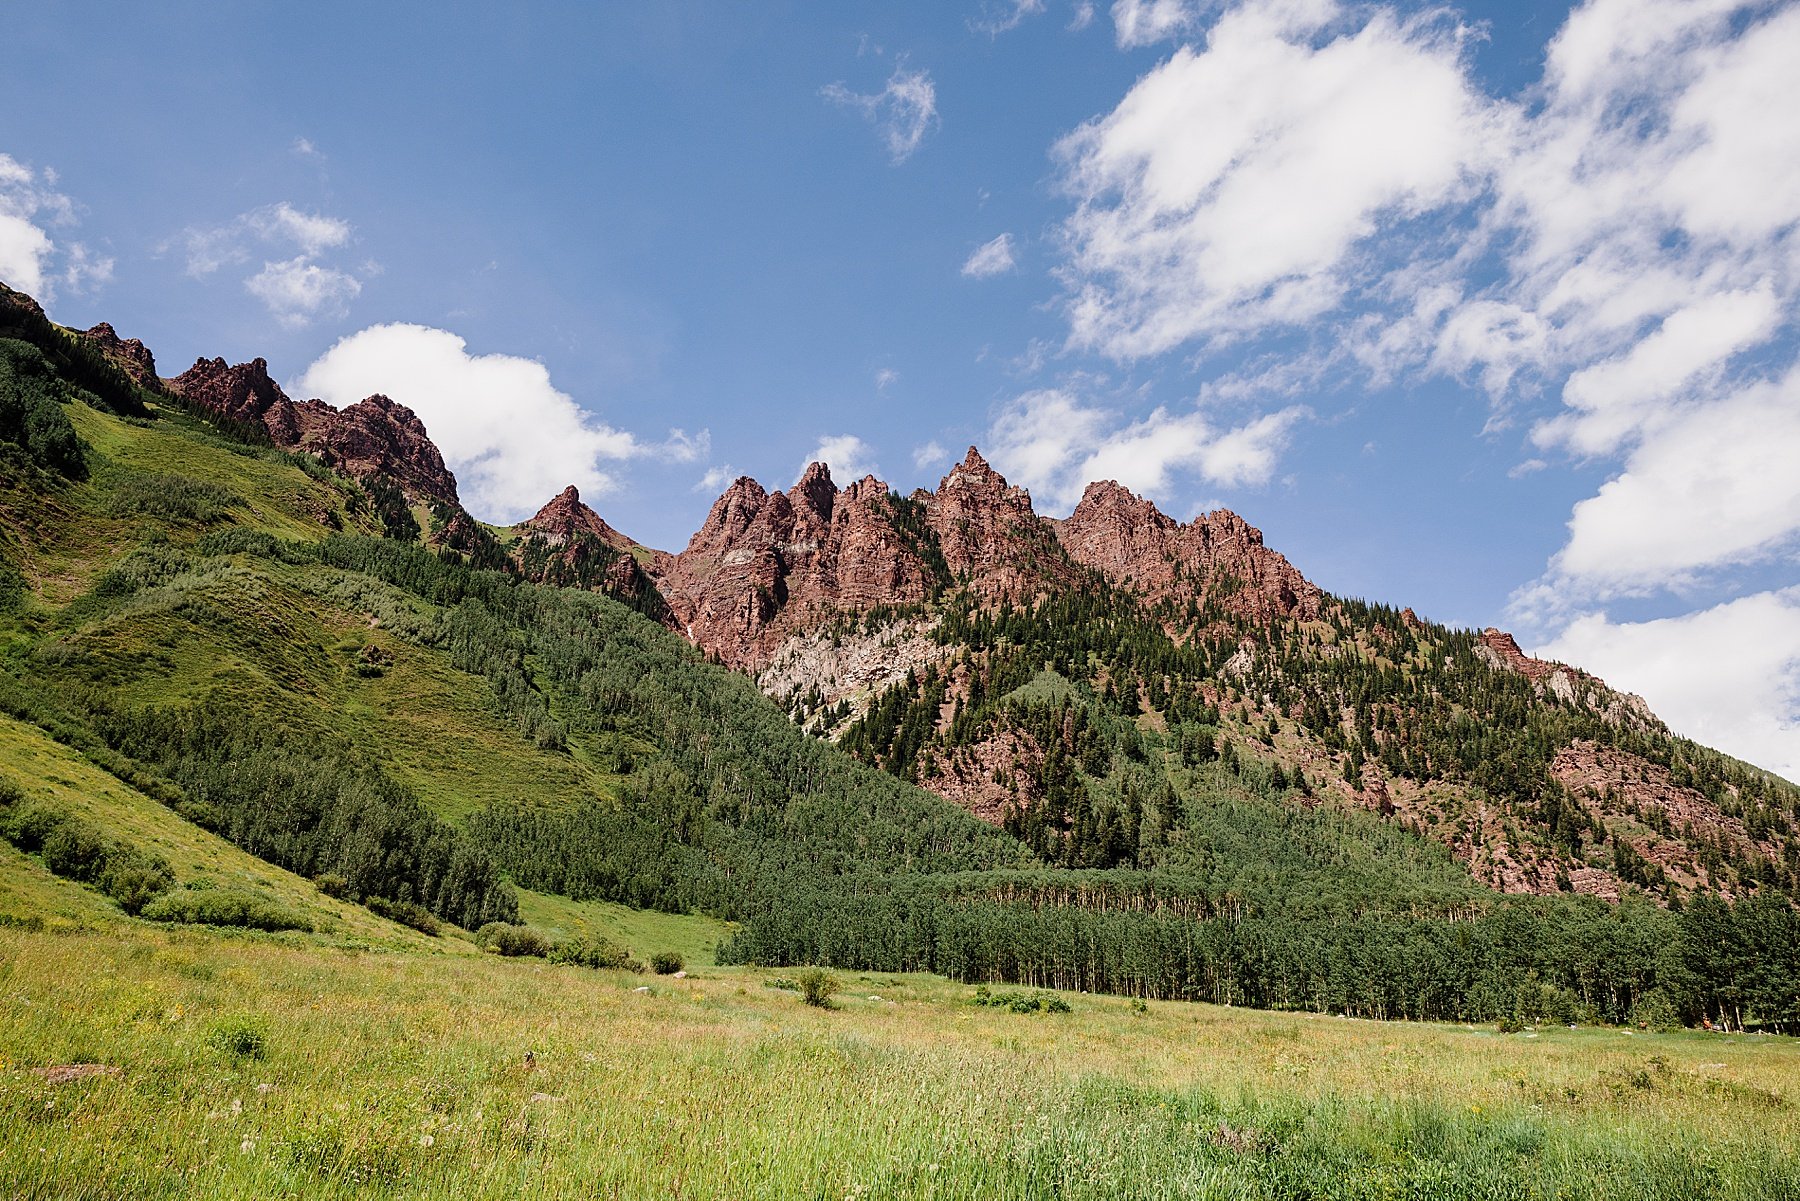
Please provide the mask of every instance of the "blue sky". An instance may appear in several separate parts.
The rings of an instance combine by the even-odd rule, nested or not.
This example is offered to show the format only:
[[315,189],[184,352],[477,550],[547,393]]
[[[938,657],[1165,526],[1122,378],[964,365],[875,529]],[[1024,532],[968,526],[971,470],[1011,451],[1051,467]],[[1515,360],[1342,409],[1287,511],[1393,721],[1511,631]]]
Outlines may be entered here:
[[446,452],[477,516],[515,521],[573,480],[610,522],[648,543],[677,550],[734,474],[782,487],[821,451],[841,482],[868,469],[902,489],[933,484],[972,441],[1051,513],[1067,513],[1088,478],[1117,477],[1183,519],[1221,503],[1245,515],[1319,584],[1462,625],[1497,624],[1646,698],[1680,730],[1800,776],[1800,392],[1793,311],[1800,284],[1800,8],[1726,0],[1589,0],[1584,4],[1355,5],[1331,0],[959,0],[941,4],[120,6],[101,21],[82,5],[41,3],[9,15],[0,134],[0,278],[34,292],[68,325],[107,320],[151,345],[168,375],[200,356],[265,357],[290,390],[344,404],[379,389],[417,408]]

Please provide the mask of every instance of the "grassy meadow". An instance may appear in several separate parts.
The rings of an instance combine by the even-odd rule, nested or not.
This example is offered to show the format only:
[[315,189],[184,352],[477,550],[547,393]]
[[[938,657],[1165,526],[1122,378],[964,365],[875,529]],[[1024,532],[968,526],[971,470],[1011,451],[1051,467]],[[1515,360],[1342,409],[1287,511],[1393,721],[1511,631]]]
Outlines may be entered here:
[[[1800,1041],[1554,1027],[1507,1036],[1488,1029],[1374,1022],[1070,995],[1071,1013],[1018,1013],[970,1004],[974,990],[936,977],[840,975],[834,1010],[808,1008],[777,971],[690,964],[686,979],[311,937],[158,928],[123,919],[44,930],[0,927],[0,1196],[17,1197],[1175,1197],[1800,1198]],[[671,942],[695,951],[720,934],[714,923],[553,900],[531,917],[625,940],[641,957]],[[43,1069],[82,1062],[118,1070],[53,1084]]]

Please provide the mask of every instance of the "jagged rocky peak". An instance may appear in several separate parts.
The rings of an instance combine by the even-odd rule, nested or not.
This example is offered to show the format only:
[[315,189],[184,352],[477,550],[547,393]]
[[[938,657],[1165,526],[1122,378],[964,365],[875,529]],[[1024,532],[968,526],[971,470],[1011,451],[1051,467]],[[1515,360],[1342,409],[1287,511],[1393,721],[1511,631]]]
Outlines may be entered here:
[[400,487],[408,496],[459,506],[456,481],[418,416],[408,407],[380,394],[372,395],[341,411],[318,399],[295,404],[272,378],[263,357],[232,366],[222,358],[201,358],[184,373],[167,382],[170,390],[189,404],[219,418],[265,433],[277,447],[313,454],[327,464],[363,481],[378,476]]
[[571,484],[547,503],[531,518],[519,524],[517,528],[529,535],[541,537],[552,545],[562,545],[583,534],[590,535],[617,549],[629,549],[637,545],[634,541],[613,528],[594,510],[583,502],[576,486]]
[[1265,547],[1262,532],[1228,509],[1213,510],[1186,524],[1176,521],[1114,480],[1090,483],[1072,515],[1054,527],[1063,546],[1075,561],[1096,569],[1112,581],[1150,599],[1203,600],[1215,594],[1232,610],[1255,621],[1317,618],[1324,595],[1282,555]]
[[114,362],[139,386],[154,392],[163,392],[164,385],[158,374],[153,354],[140,339],[120,339],[111,323],[102,322],[84,332],[83,337]]
[[266,360],[259,356],[247,363],[232,365],[222,358],[201,357],[189,369],[169,381],[169,387],[178,396],[220,418],[252,426],[266,426],[273,437],[277,427],[287,425],[278,418],[274,426],[270,426],[268,416],[271,411],[292,406],[291,401],[269,374]]

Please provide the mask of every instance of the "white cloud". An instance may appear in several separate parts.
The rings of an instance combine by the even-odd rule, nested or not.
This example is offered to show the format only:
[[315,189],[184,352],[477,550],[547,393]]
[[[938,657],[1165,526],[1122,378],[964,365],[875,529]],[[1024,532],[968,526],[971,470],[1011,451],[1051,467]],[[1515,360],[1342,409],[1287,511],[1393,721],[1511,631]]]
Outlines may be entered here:
[[913,461],[916,469],[920,471],[929,471],[948,463],[951,456],[945,447],[934,439],[913,449]]
[[1088,482],[1111,478],[1139,493],[1167,501],[1172,496],[1178,474],[1192,474],[1218,487],[1242,487],[1267,483],[1295,425],[1311,413],[1303,406],[1292,406],[1256,418],[1236,428],[1219,428],[1201,408],[1178,414],[1160,407],[1143,419],[1129,422],[1116,412],[1085,403],[1066,390],[1053,389],[1026,393],[1000,410],[983,441],[994,464],[1011,482],[1022,484],[1054,508],[1071,509]]
[[179,238],[186,251],[186,273],[195,278],[204,278],[222,268],[249,262],[257,245],[289,249],[309,258],[349,243],[353,230],[349,223],[338,218],[303,211],[284,201],[245,212],[218,226],[187,228]]
[[872,448],[856,435],[824,435],[801,467],[801,471],[814,462],[822,462],[831,468],[833,479],[841,486],[869,474],[879,475],[881,469],[874,460]]
[[[187,228],[179,238],[186,256],[186,274],[201,280],[226,267],[245,265],[270,248],[295,252],[290,259],[265,259],[260,270],[244,280],[245,287],[283,324],[299,327],[321,316],[342,316],[349,302],[361,292],[362,282],[353,271],[321,261],[326,252],[349,245],[354,227],[342,219],[301,210],[285,201],[244,212],[223,225]],[[379,273],[379,266],[369,261],[360,268],[363,277]]]
[[1028,18],[1044,11],[1046,0],[984,0],[978,17],[970,22],[971,29],[995,37],[1015,29]]
[[736,468],[728,464],[722,464],[711,468],[697,481],[691,490],[695,492],[718,492],[740,476]]
[[291,146],[291,151],[297,157],[308,160],[321,161],[326,157],[311,140],[305,137],[297,137]]
[[1122,49],[1141,47],[1191,32],[1199,23],[1206,5],[1196,0],[1115,0],[1110,14],[1114,24],[1117,44]]
[[1597,674],[1614,687],[1642,695],[1654,711],[1680,733],[1772,770],[1791,780],[1800,780],[1800,587],[1746,596],[1697,613],[1638,623],[1612,623],[1605,614],[1589,614],[1574,621],[1555,639],[1532,653],[1576,664]]
[[75,205],[69,197],[55,190],[56,174],[50,167],[38,171],[0,152],[0,279],[44,303],[52,301],[59,284],[77,293],[110,281],[114,260],[96,255],[79,242],[60,247],[43,226],[69,226],[75,223]]
[[1013,241],[1010,232],[1006,232],[985,243],[972,252],[961,267],[961,274],[967,278],[986,279],[1013,271],[1015,264]]
[[302,326],[321,315],[340,316],[347,310],[348,302],[361,292],[361,283],[346,272],[320,266],[303,255],[289,260],[264,263],[262,270],[245,281],[245,288],[260,300],[279,321],[290,326]]
[[0,211],[0,278],[21,291],[37,296],[44,292],[45,278],[45,263],[53,249],[53,243],[47,234],[29,221],[10,212]]
[[1780,321],[1780,306],[1771,287],[1766,285],[1750,290],[1721,292],[1667,315],[1657,329],[1620,354],[1572,373],[1563,385],[1562,398],[1571,411],[1539,425],[1532,434],[1540,447],[1563,443],[1582,455],[1595,455],[1615,450],[1636,434],[1673,416],[1672,403],[1680,400],[1697,377],[1767,339]]
[[1701,570],[1765,558],[1788,547],[1800,530],[1800,371],[1798,366],[1778,381],[1754,383],[1723,399],[1666,416],[1629,456],[1624,471],[1574,507],[1568,543],[1552,562],[1554,577],[1583,594],[1597,596],[1679,585]]
[[1466,29],[1446,24],[1439,11],[1410,21],[1376,8],[1359,27],[1325,37],[1345,15],[1332,0],[1252,0],[1227,11],[1209,30],[1203,51],[1186,46],[1142,78],[1112,112],[1078,129],[1057,146],[1064,184],[1079,204],[1065,225],[1071,340],[1121,360],[1158,354],[1194,340],[1215,341],[1310,321],[1338,308],[1360,280],[1387,268],[1356,254],[1367,239],[1473,197],[1502,123],[1493,105],[1470,86],[1461,60]]
[[874,381],[877,391],[883,391],[899,381],[901,375],[897,370],[883,367],[875,372]]
[[303,212],[285,201],[243,215],[248,226],[265,240],[274,242],[287,241],[309,256],[345,244],[350,238],[353,228],[343,220],[323,215]]
[[881,92],[866,95],[852,91],[841,81],[822,88],[822,95],[835,103],[858,110],[877,127],[893,163],[902,163],[918,149],[927,135],[938,123],[935,87],[927,71],[909,69],[900,61]]
[[1071,31],[1079,31],[1088,27],[1093,21],[1095,14],[1095,8],[1092,0],[1077,0],[1072,17],[1067,28]]
[[340,340],[306,370],[294,387],[299,395],[317,395],[340,408],[378,392],[410,407],[419,415],[457,477],[464,502],[476,515],[501,522],[524,519],[561,488],[573,482],[584,494],[599,496],[615,488],[616,481],[601,464],[655,452],[629,434],[607,426],[554,386],[542,362],[503,354],[470,355],[463,338],[449,331],[411,324],[375,325]]

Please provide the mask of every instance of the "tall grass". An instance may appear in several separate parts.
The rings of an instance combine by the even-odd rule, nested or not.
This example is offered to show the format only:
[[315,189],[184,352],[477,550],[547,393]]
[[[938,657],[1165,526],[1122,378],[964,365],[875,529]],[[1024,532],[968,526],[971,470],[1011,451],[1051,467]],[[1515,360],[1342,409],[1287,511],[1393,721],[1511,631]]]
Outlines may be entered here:
[[[0,931],[0,1195],[24,1197],[482,1197],[1379,1198],[1800,1198],[1800,1138],[1792,1111],[1800,1045],[1788,1040],[1551,1029],[1512,1037],[1458,1027],[1378,1024],[1167,1003],[1136,1013],[1126,1000],[1071,995],[1072,1015],[1019,1014],[968,1005],[969,990],[929,977],[847,977],[830,1012],[744,972],[714,968],[680,981],[514,960],[345,951],[271,938],[125,928],[76,934]],[[95,1062],[122,1070],[54,1086],[32,1068]],[[257,1030],[259,1055],[243,1055],[219,1030]]]

